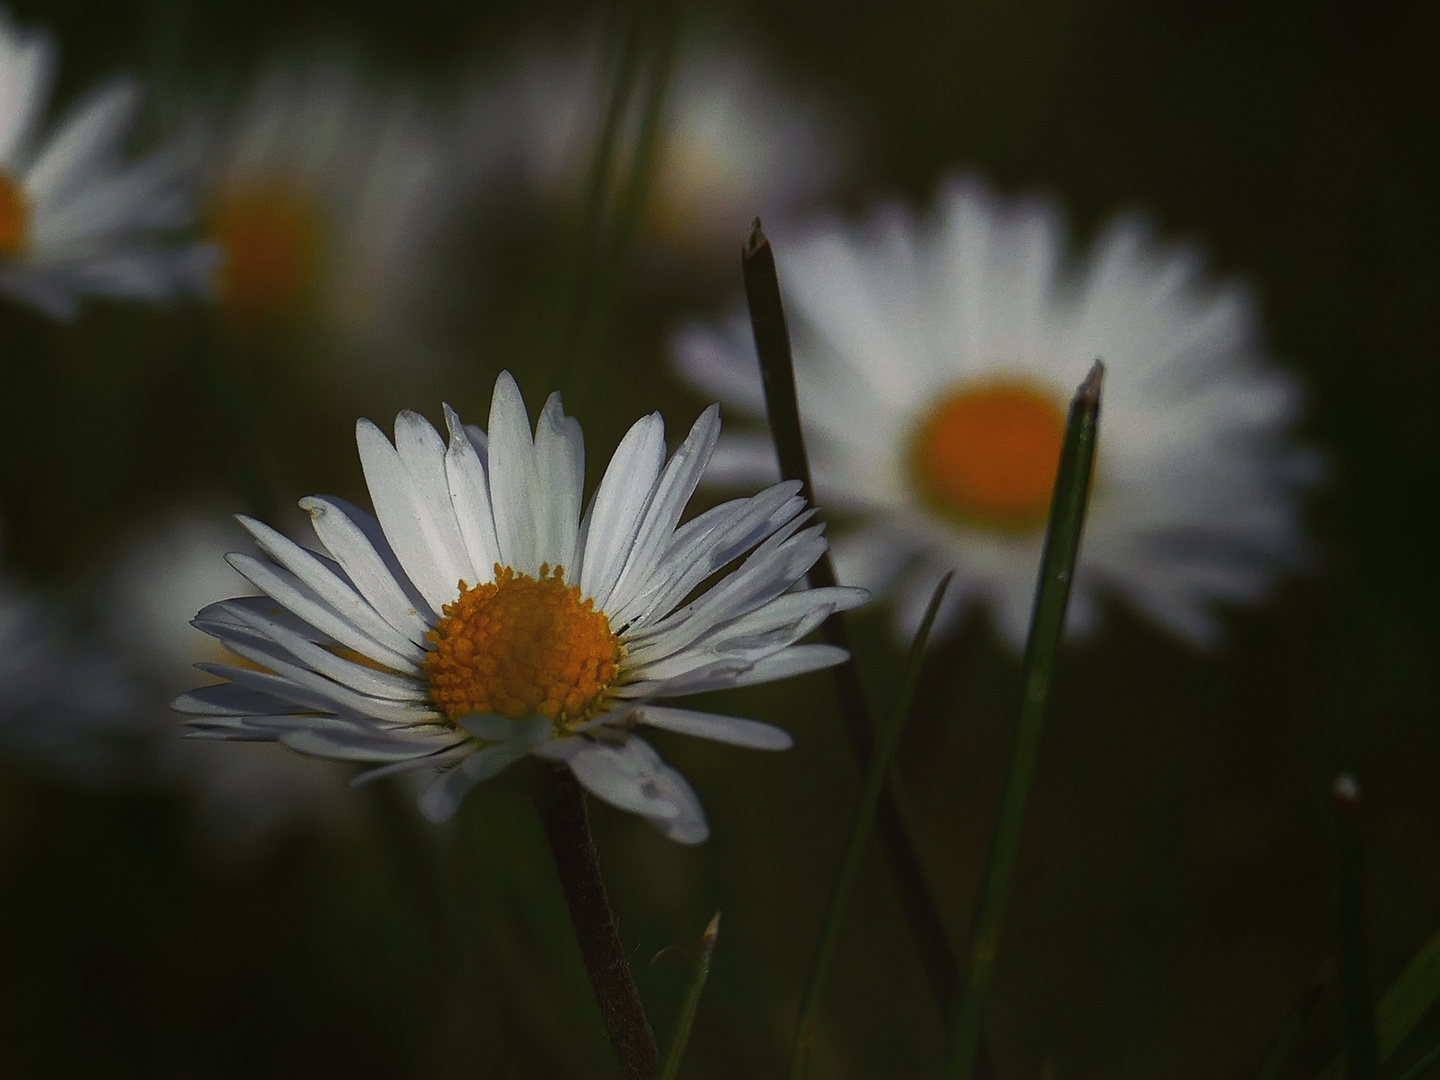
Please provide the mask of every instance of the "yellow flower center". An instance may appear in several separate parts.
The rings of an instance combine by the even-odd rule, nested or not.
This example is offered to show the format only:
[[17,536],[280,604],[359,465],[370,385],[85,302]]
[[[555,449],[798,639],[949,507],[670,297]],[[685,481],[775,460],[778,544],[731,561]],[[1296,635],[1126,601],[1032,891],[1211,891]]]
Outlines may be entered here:
[[282,183],[268,182],[241,187],[219,198],[209,214],[209,233],[222,252],[216,272],[216,291],[226,312],[238,324],[251,326],[268,321],[294,308],[311,288],[315,274],[320,236],[316,206],[305,195]]
[[1065,413],[1052,395],[1028,383],[996,381],[959,387],[938,401],[917,427],[911,450],[912,476],[922,497],[937,510],[962,523],[1013,532],[1026,532],[1042,526],[1047,518],[1063,438]]
[[536,578],[496,565],[496,581],[472,589],[460,582],[461,597],[444,607],[443,616],[429,636],[433,646],[423,663],[434,704],[452,721],[474,712],[493,713],[512,718],[542,715],[561,728],[583,722],[600,712],[607,690],[617,676],[623,650],[604,613],[593,610],[593,599],[581,599],[580,587],[564,583],[562,566],[551,572],[547,563]]
[[0,170],[0,257],[16,258],[23,254],[27,243],[29,207],[23,190],[11,177]]

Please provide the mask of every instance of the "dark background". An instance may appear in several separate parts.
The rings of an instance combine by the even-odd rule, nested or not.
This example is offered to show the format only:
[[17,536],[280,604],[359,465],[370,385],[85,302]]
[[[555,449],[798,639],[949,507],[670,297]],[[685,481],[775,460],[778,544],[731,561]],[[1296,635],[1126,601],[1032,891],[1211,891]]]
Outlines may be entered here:
[[[1382,988],[1440,924],[1440,724],[1434,704],[1436,439],[1434,77],[1440,20],[1433,5],[972,2],[880,8],[856,3],[689,5],[687,16],[744,31],[792,81],[842,102],[870,138],[866,172],[836,197],[848,210],[897,192],[923,205],[953,169],[978,169],[1003,192],[1045,191],[1069,209],[1077,249],[1118,210],[1144,208],[1164,238],[1199,240],[1216,275],[1245,277],[1262,299],[1272,354],[1309,387],[1303,436],[1327,452],[1331,479],[1305,510],[1320,559],[1261,609],[1234,612],[1222,650],[1196,654],[1116,609],[1098,638],[1066,655],[1042,752],[987,1030],[1001,1078],[1247,1077],[1256,1072],[1287,1012],[1333,950],[1329,784],[1342,767],[1364,784],[1373,980]],[[364,828],[296,833],[238,866],[196,852],[180,797],[152,789],[89,793],[0,761],[0,1076],[189,1077],[614,1076],[535,819],[517,780],[475,791],[456,822],[436,829],[410,818],[397,791],[362,792]],[[599,808],[594,821],[620,922],[662,1043],[670,1029],[699,933],[716,907],[725,917],[685,1076],[778,1076],[821,910],[859,787],[821,674],[779,688],[717,695],[714,705],[786,724],[798,746],[778,757],[655,739],[703,797],[715,836],[697,850],[670,844],[636,820]],[[0,313],[0,490],[9,571],[71,592],[122,527],[227,471],[226,445],[195,352],[218,348],[201,315],[98,305],[68,328],[8,305]],[[25,3],[12,13],[58,39],[62,103],[121,69],[176,87],[239,75],[274,52],[340,37],[383,70],[436,90],[550,28],[589,25],[597,13],[579,4],[214,3]],[[977,622],[936,651],[901,756],[923,812],[925,847],[956,938],[963,935],[993,812],[1017,690],[1017,664]],[[944,1038],[880,864],[872,857],[847,926],[812,1072],[815,1077],[937,1076]],[[610,335],[595,349],[612,372],[592,398],[569,402],[585,424],[593,469],[636,416],[662,406],[675,434],[701,406],[663,373],[663,339],[681,313],[725,311],[738,290],[719,251],[712,279],[657,290],[627,278]],[[552,235],[534,239],[514,223],[495,229],[470,299],[473,367],[457,368],[447,399],[481,417],[496,370],[514,368],[534,410],[544,396],[525,359],[557,312]],[[280,502],[317,490],[362,496],[349,434],[354,415],[436,406],[386,389],[340,407],[305,385],[272,416]],[[1312,1075],[1339,1044],[1333,990],[1322,1002],[1295,1075]],[[862,660],[882,701],[896,657],[878,618],[861,618]],[[1434,1020],[1395,1059],[1411,1061],[1440,1035]]]

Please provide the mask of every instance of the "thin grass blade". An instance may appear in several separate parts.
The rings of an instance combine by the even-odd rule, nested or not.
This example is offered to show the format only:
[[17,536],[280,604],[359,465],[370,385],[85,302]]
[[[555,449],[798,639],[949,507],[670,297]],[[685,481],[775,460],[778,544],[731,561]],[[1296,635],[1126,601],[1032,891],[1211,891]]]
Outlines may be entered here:
[[1440,1064],[1440,1046],[1436,1046],[1418,1060],[1400,1076],[1397,1080],[1420,1080],[1435,1067]]
[[1044,545],[1037,590],[1022,668],[1022,695],[1017,728],[970,937],[964,979],[951,1014],[948,1077],[969,1080],[975,1074],[983,1013],[992,980],[1009,886],[1016,859],[1030,784],[1038,757],[1039,740],[1063,635],[1065,614],[1084,522],[1097,437],[1103,365],[1098,359],[1070,405]]
[[718,935],[720,915],[717,911],[703,933],[701,940],[701,955],[678,1017],[676,1029],[666,1054],[659,1080],[675,1080],[698,1010],[699,1004],[709,973],[714,949]]
[[841,928],[857,878],[865,848],[890,768],[894,760],[920,675],[929,634],[944,594],[953,576],[952,571],[944,576],[935,589],[922,622],[909,650],[904,676],[892,716],[870,761],[862,796],[827,905],[820,937],[803,993],[790,1065],[791,1080],[800,1080],[805,1074],[814,1026],[823,992],[834,958]]
[[1321,999],[1330,980],[1330,964],[1328,960],[1312,983],[1305,991],[1288,1014],[1271,1051],[1257,1076],[1257,1080],[1280,1080],[1289,1064],[1310,1017]]
[[[766,400],[767,415],[783,478],[801,481],[803,495],[813,503],[814,495],[798,410],[791,350],[773,252],[757,217],[742,244],[742,270]],[[928,982],[942,1014],[949,1010],[959,975],[953,950],[916,850],[914,825],[897,771],[891,770],[875,813],[877,835]],[[876,729],[845,618],[837,611],[821,626],[826,642],[848,651],[850,659],[832,669],[847,735],[860,771],[867,774],[873,755]],[[810,570],[810,585],[824,588],[837,583],[828,550]]]
[[1338,966],[1345,1037],[1346,1070],[1349,1080],[1374,1080],[1378,1077],[1380,1057],[1374,1002],[1368,975],[1364,892],[1365,882],[1360,827],[1361,795],[1359,785],[1352,776],[1343,773],[1335,782],[1332,792],[1336,809],[1337,877],[1337,908],[1339,941]]

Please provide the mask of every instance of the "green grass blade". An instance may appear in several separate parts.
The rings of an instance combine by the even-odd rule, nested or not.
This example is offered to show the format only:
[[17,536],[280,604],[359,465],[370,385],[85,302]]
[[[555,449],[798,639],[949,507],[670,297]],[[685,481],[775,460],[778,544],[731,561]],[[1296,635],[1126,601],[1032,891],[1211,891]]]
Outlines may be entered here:
[[1329,965],[1328,961],[1314,981],[1301,996],[1289,1013],[1271,1051],[1257,1076],[1257,1080],[1280,1080],[1295,1051],[1306,1024],[1323,995],[1329,979]]
[[1377,1008],[1377,1039],[1381,1060],[1385,1061],[1401,1044],[1440,997],[1440,932],[1436,932],[1417,952],[1381,999]]
[[698,1010],[700,1000],[709,974],[713,952],[718,935],[720,914],[717,910],[701,937],[701,955],[677,1020],[677,1025],[665,1058],[659,1080],[675,1080]]
[[1345,1037],[1345,1053],[1349,1080],[1374,1080],[1378,1077],[1380,1056],[1374,1003],[1367,971],[1363,856],[1360,829],[1361,793],[1358,785],[1351,775],[1343,774],[1334,782],[1333,793],[1337,823],[1337,903],[1339,942],[1338,969]]
[[[616,35],[619,53],[604,122],[597,144],[581,206],[581,245],[575,271],[573,296],[562,337],[555,384],[585,397],[587,370],[578,366],[584,352],[598,352],[598,342],[609,332],[628,261],[640,226],[658,148],[665,103],[677,48],[681,0],[631,0],[624,24]],[[621,153],[629,147],[629,159],[621,161]]]
[[1427,1072],[1440,1063],[1440,1046],[1436,1046],[1423,1056],[1401,1075],[1397,1080],[1420,1080]]
[[1022,694],[1017,729],[970,937],[964,979],[951,1014],[948,1076],[964,1080],[974,1075],[983,1013],[993,975],[1008,889],[1017,854],[1029,788],[1038,756],[1039,740],[1054,670],[1062,642],[1065,613],[1084,522],[1097,435],[1103,366],[1098,359],[1070,406],[1043,550],[1035,601],[1022,668]]
[[[1381,1063],[1386,1063],[1440,997],[1440,931],[1437,931],[1415,954],[1378,1002],[1375,1012],[1378,1050]],[[1336,1059],[1319,1074],[1317,1080],[1331,1080],[1342,1075],[1343,1063]]]
[[[783,477],[802,481],[802,495],[815,502],[799,416],[790,346],[773,253],[756,218],[742,245],[742,269],[766,400],[767,414]],[[949,1009],[958,976],[953,950],[916,852],[913,825],[897,774],[893,769],[881,794],[876,816],[876,832],[923,969],[942,1014]],[[874,750],[875,728],[844,614],[835,612],[821,626],[826,642],[847,650],[851,659],[831,669],[847,734],[860,772],[868,772]],[[817,588],[837,583],[828,549],[810,570],[810,583]]]
[[843,921],[858,875],[865,847],[890,768],[895,756],[922,668],[926,643],[942,598],[953,576],[953,570],[938,583],[910,649],[902,682],[893,713],[869,765],[862,795],[823,918],[821,934],[806,983],[798,1018],[790,1068],[791,1080],[801,1080],[805,1072],[814,1026],[823,992],[834,958]]

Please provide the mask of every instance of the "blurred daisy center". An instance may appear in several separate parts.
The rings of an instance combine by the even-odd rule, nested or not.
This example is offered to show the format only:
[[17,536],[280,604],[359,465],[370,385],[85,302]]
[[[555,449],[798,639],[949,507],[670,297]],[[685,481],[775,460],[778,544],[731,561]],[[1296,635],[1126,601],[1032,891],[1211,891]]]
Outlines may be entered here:
[[452,721],[471,713],[493,713],[513,719],[541,715],[560,728],[583,722],[600,711],[605,693],[617,675],[622,649],[604,613],[593,610],[593,599],[582,599],[579,586],[565,584],[561,566],[551,573],[547,563],[536,578],[496,565],[496,581],[471,589],[461,582],[461,596],[443,608],[443,616],[429,636],[433,645],[422,666],[430,682],[432,702]]
[[277,183],[242,187],[217,200],[210,216],[210,235],[223,252],[217,269],[216,290],[223,306],[235,321],[246,324],[262,322],[293,306],[308,290],[314,276],[320,233],[316,208],[304,194]]
[[922,419],[916,430],[911,453],[912,477],[922,498],[936,510],[962,523],[1016,532],[1042,527],[1047,517],[1064,433],[1065,413],[1053,396],[1034,386],[1019,382],[989,382],[957,388],[939,401]]
[[27,236],[28,210],[24,193],[20,186],[4,172],[0,170],[0,256],[17,257],[23,253]]

